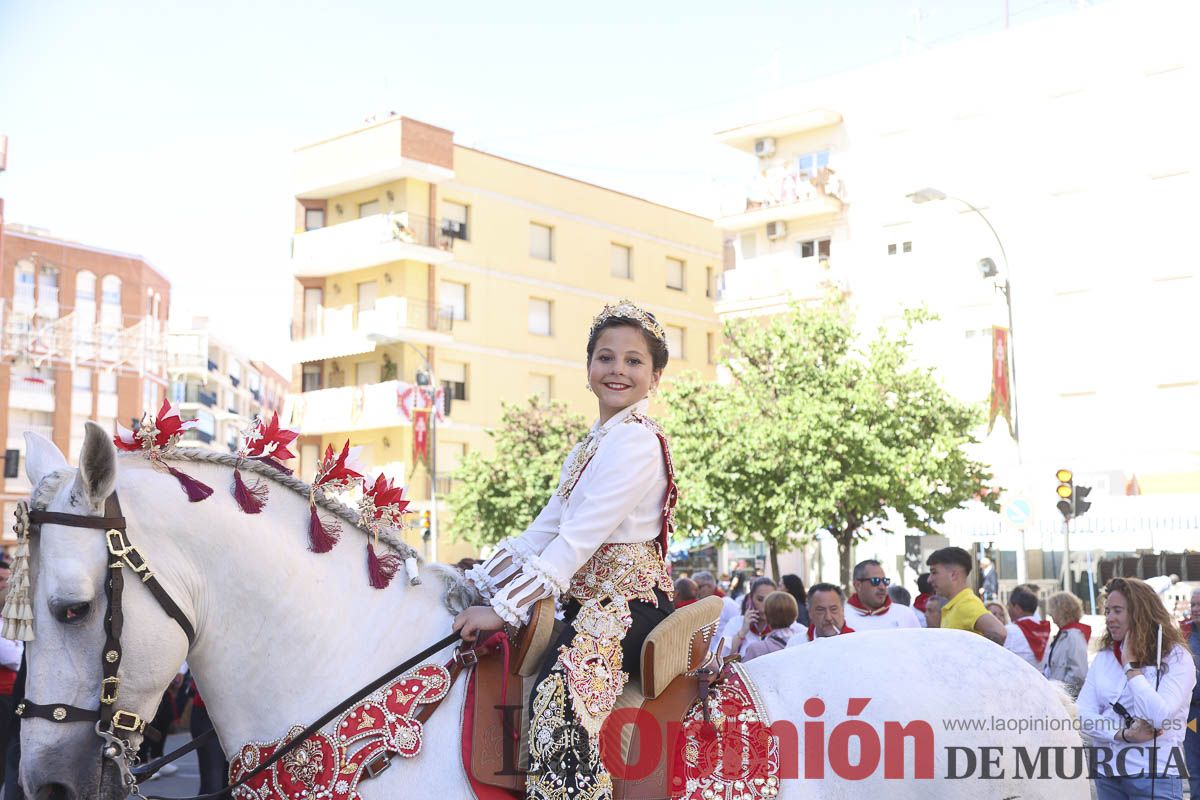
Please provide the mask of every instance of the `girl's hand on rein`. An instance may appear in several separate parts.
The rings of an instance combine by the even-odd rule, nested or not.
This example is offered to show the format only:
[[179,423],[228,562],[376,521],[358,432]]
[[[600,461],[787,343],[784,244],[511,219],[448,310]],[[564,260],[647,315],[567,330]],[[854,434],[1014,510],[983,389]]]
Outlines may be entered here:
[[503,619],[489,606],[473,606],[463,611],[456,616],[453,625],[453,630],[460,633],[463,640],[469,642],[475,642],[480,633],[487,633],[502,629],[504,625]]

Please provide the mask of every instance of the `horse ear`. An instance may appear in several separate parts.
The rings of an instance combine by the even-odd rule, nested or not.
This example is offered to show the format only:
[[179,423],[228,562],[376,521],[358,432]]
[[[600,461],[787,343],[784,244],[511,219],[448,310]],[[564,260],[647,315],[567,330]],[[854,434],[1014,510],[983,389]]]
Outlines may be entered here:
[[79,471],[76,482],[91,506],[98,507],[113,492],[117,476],[116,449],[110,437],[101,426],[89,420],[85,425],[85,436],[79,457]]
[[27,431],[24,435],[26,446],[26,473],[32,486],[37,486],[45,476],[69,466],[62,453],[53,442],[37,433]]

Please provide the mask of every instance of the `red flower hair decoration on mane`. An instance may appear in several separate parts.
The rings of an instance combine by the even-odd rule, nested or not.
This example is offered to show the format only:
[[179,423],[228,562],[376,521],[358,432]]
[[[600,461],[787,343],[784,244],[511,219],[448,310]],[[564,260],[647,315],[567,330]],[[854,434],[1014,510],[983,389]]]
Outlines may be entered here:
[[199,424],[194,420],[183,421],[176,408],[165,399],[156,417],[150,417],[148,413],[144,414],[137,431],[132,431],[118,424],[117,433],[113,440],[116,447],[127,452],[143,452],[155,468],[166,471],[177,479],[191,502],[198,502],[212,495],[213,491],[210,487],[166,464],[164,454],[176,446],[183,433]]
[[380,557],[375,553],[374,544],[382,530],[404,527],[403,517],[410,502],[403,497],[403,487],[394,486],[392,480],[380,474],[373,484],[363,480],[363,494],[359,504],[362,525],[367,529],[370,535],[367,546],[368,568],[371,585],[379,590],[387,586],[405,561],[400,556],[391,554]]
[[[299,435],[298,431],[280,428],[277,411],[269,423],[260,417],[242,434],[243,442],[237,453],[239,464],[242,459],[257,460],[290,473],[280,462],[297,457],[287,448]],[[251,485],[246,484],[235,464],[233,494],[243,512],[250,514],[260,513],[264,507],[269,492],[265,481],[257,480]]]
[[357,457],[360,447],[351,448],[348,439],[338,455],[329,444],[310,487],[309,503],[310,507],[310,550],[315,553],[329,552],[340,538],[341,527],[335,522],[322,524],[317,511],[317,495],[319,491],[323,496],[326,491],[337,492],[348,490],[358,480],[363,478],[362,466]]

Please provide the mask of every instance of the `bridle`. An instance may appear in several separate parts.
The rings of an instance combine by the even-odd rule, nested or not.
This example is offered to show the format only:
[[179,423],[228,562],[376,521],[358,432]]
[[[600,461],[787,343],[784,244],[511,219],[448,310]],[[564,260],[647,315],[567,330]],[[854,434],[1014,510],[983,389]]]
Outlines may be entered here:
[[107,607],[104,617],[105,644],[102,650],[100,700],[98,709],[87,709],[65,703],[42,704],[24,700],[14,709],[18,717],[43,719],[55,723],[92,722],[102,742],[101,757],[115,762],[128,789],[136,790],[136,780],[132,772],[137,751],[128,738],[133,735],[158,736],[138,714],[118,707],[121,681],[118,672],[122,659],[121,637],[124,625],[123,610],[124,573],[127,569],[146,586],[165,613],[179,625],[191,645],[196,637],[193,625],[157,579],[139,549],[129,541],[118,497],[115,491],[105,501],[104,516],[96,517],[33,509],[28,512],[31,536],[35,526],[49,524],[104,531],[109,562],[106,569],[105,592]]

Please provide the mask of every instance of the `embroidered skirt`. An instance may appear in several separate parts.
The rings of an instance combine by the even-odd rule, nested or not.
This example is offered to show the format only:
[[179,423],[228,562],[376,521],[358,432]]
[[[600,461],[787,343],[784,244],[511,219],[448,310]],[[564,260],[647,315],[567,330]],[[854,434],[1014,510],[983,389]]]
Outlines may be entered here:
[[673,609],[670,578],[652,543],[604,546],[572,580],[572,595],[564,609],[565,626],[547,653],[531,702],[530,759],[526,795],[533,800],[606,800],[612,797],[612,780],[600,759],[599,732],[630,676],[640,677],[640,657],[643,641]]

